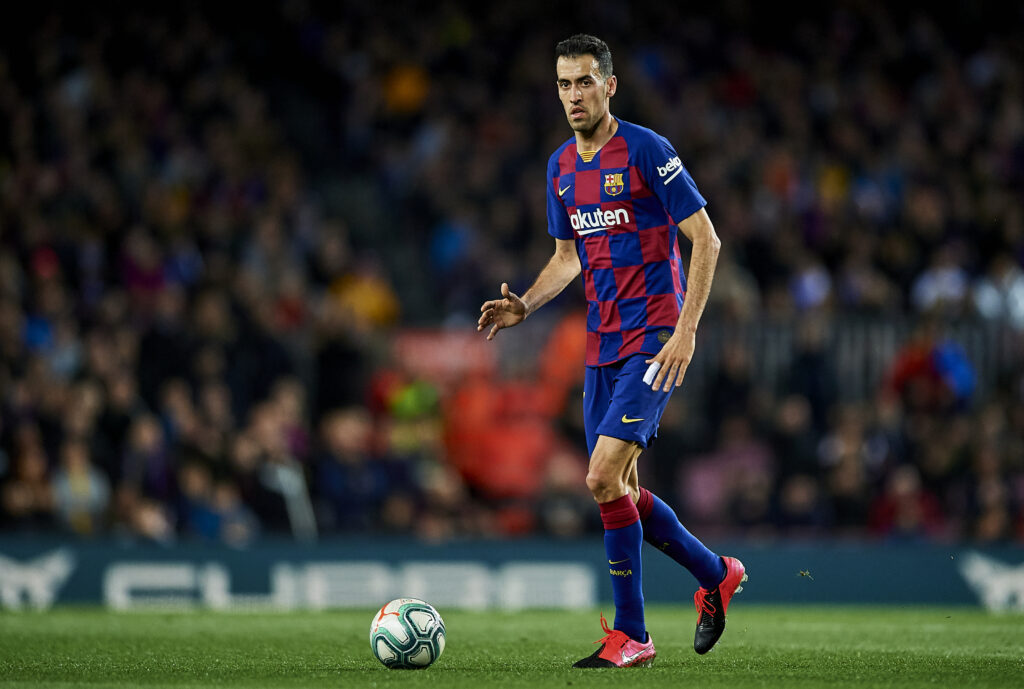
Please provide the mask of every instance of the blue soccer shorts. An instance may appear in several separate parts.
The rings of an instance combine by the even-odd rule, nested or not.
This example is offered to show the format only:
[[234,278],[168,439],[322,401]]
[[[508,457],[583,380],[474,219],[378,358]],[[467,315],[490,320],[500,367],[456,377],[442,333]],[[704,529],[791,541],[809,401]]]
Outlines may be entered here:
[[675,386],[667,392],[652,390],[651,386],[642,380],[649,366],[644,362],[652,356],[645,354],[637,354],[615,363],[603,366],[588,366],[585,373],[583,406],[584,410],[584,422],[589,454],[593,453],[599,435],[603,435],[639,443],[641,447],[646,448],[651,438],[656,436],[661,416]]

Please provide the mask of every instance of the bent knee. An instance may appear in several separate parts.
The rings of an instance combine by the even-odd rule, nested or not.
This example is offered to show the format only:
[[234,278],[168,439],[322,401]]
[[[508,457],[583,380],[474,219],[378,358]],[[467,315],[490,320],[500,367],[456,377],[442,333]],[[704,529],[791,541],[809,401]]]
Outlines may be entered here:
[[600,503],[614,500],[626,494],[627,490],[621,476],[611,474],[604,472],[591,470],[587,475],[586,480],[586,485],[596,500]]

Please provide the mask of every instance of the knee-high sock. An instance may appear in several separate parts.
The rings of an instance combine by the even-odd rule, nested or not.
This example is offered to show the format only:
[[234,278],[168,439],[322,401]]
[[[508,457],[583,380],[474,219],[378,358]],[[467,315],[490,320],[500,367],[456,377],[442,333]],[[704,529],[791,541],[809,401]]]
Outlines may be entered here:
[[639,513],[629,494],[619,499],[599,505],[605,530],[604,539],[616,611],[614,627],[640,642],[646,641],[642,587],[641,552],[643,533]]
[[644,540],[665,553],[692,573],[704,589],[713,590],[723,580],[726,570],[725,565],[721,558],[705,546],[684,527],[671,507],[645,488],[640,488],[640,495],[637,505],[644,533]]

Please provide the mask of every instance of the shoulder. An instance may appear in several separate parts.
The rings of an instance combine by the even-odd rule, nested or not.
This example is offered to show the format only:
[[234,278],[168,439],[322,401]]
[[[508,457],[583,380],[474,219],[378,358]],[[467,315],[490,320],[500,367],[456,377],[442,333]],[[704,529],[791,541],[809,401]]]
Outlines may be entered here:
[[[548,165],[549,172],[558,169],[560,160],[566,155],[570,147],[575,148],[575,136],[568,139],[555,150],[549,158]],[[573,150],[571,155],[575,156],[575,150]]]
[[639,151],[656,150],[663,150],[665,146],[669,145],[667,139],[651,129],[632,123],[620,119],[618,132],[627,142],[631,149],[635,148]]

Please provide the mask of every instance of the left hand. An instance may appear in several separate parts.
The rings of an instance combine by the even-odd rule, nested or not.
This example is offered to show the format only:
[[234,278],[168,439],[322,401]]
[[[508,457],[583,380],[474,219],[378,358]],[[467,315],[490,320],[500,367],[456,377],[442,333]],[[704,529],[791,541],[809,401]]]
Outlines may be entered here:
[[673,334],[657,355],[645,361],[649,365],[657,361],[661,366],[652,384],[652,390],[656,391],[663,386],[663,391],[668,392],[674,384],[677,388],[681,385],[687,368],[692,358],[695,348],[695,331],[685,332],[676,329]]

